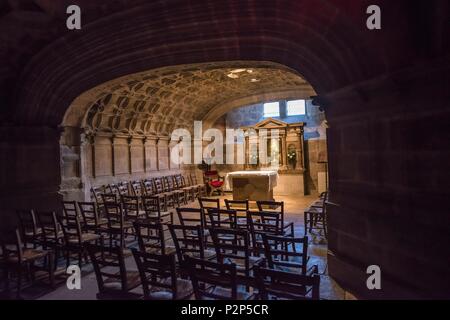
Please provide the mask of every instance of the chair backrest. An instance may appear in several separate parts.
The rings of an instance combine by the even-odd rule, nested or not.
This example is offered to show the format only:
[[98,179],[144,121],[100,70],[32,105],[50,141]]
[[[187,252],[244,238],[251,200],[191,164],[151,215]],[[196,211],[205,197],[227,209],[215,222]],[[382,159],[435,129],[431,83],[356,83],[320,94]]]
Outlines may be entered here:
[[83,220],[85,226],[90,225],[97,226],[99,223],[99,217],[97,209],[97,207],[94,202],[78,202],[78,207]]
[[247,200],[233,200],[225,199],[225,203],[227,210],[235,210],[237,214],[237,227],[245,229],[248,229],[247,220],[247,212],[249,209],[249,201]]
[[139,247],[141,252],[145,252],[161,254],[166,254],[166,245],[163,227],[161,223],[152,223],[141,221],[134,221],[133,225],[135,229]]
[[164,190],[169,192],[174,190],[176,189],[174,184],[173,177],[171,176],[166,176],[162,178],[164,179],[163,180]]
[[139,181],[131,181],[130,184],[133,196],[141,196],[143,195],[142,186],[141,182]]
[[203,229],[198,225],[193,226],[185,225],[177,225],[169,224],[168,227],[172,237],[176,251],[178,260],[179,262],[183,261],[186,255],[198,257],[200,259],[205,259],[205,253],[204,238]]
[[37,226],[38,226],[35,214],[33,210],[20,210],[16,212],[19,220],[19,226],[22,236],[24,237],[26,233],[30,233],[35,237],[37,236],[38,230]]
[[191,180],[189,176],[190,175],[181,175],[182,182],[184,186],[194,186],[194,185]]
[[150,220],[155,220],[160,221],[161,217],[161,211],[166,211],[166,209],[161,202],[159,197],[155,196],[142,196],[141,198],[142,202],[142,206],[146,215],[146,218]]
[[145,195],[150,196],[155,194],[154,181],[153,179],[146,179],[142,181],[143,185],[143,190]]
[[16,228],[13,235],[8,233],[0,235],[0,246],[1,250],[0,255],[0,261],[3,259],[7,260],[8,258],[12,256],[17,259],[20,265],[23,261],[23,253],[24,245],[22,241],[20,229]]
[[209,183],[210,181],[214,181],[219,179],[219,176],[218,171],[214,170],[212,171],[205,171],[203,174],[203,178],[205,183]]
[[80,220],[78,215],[67,215],[65,214],[61,217],[57,217],[60,225],[61,225],[62,229],[64,235],[65,243],[68,244],[70,243],[70,239],[76,238],[81,245],[82,241],[82,234]]
[[237,214],[235,210],[231,210],[217,209],[213,208],[215,209],[208,209],[207,211],[207,215],[209,219],[207,219],[206,227],[219,228],[237,228]]
[[102,203],[102,199],[101,194],[106,192],[105,188],[102,186],[100,187],[91,187],[91,191],[92,199],[96,202],[97,206],[100,206]]
[[76,201],[62,201],[64,217],[65,216],[77,216],[78,214]]
[[245,270],[249,270],[249,262],[251,252],[249,235],[247,230],[238,229],[220,228],[211,228],[209,229],[216,253],[218,263],[234,262],[238,260],[242,261],[245,267]]
[[124,214],[126,218],[132,219],[136,219],[139,217],[140,203],[140,197],[138,196],[121,195],[120,197]]
[[105,186],[105,193],[114,194],[116,194],[118,192],[118,188],[116,184],[115,183],[111,183]]
[[154,185],[155,193],[159,194],[164,192],[164,188],[163,179],[161,177],[157,177],[152,181],[154,181]]
[[262,236],[267,266],[272,269],[281,268],[286,268],[293,271],[298,270],[300,274],[306,274],[308,261],[308,237],[296,238],[270,235],[268,234],[263,234]]
[[280,299],[303,300],[301,299],[320,300],[320,276],[317,274],[310,276],[288,272],[264,268],[256,266],[254,271],[259,294],[261,299],[265,300],[274,299],[272,298]]
[[257,201],[258,210],[261,211],[268,212],[272,212],[279,213],[281,218],[281,225],[284,225],[284,202],[282,201]]
[[56,212],[52,211],[37,211],[36,213],[39,227],[42,229],[44,241],[47,244],[54,244],[58,243],[59,235],[62,230],[61,229]]
[[246,214],[249,209],[249,201],[247,200],[234,200],[224,199],[227,210],[235,210],[238,214],[239,216],[239,213],[243,213],[245,217],[246,215]]
[[207,214],[207,210],[210,209],[220,209],[220,199],[206,198],[202,198],[200,197],[198,198],[199,204],[205,215]]
[[131,249],[139,271],[145,298],[149,298],[152,296],[158,297],[158,295],[155,291],[155,288],[159,288],[163,289],[162,292],[170,290],[172,299],[177,299],[177,279],[175,259],[175,255],[164,255],[138,251],[134,248]]
[[174,183],[177,189],[180,189],[186,187],[186,185],[182,175],[180,174],[178,174],[173,176]]
[[118,195],[115,193],[102,193],[101,196],[102,200],[102,204],[104,205],[107,203],[112,203],[117,204],[121,201],[118,200],[120,199]]
[[[187,272],[192,282],[192,283],[196,300],[208,299],[223,300],[237,300],[237,287],[236,264],[223,264],[190,257],[186,257],[183,263],[183,267]],[[211,290],[211,288],[220,288],[223,290]]]
[[198,185],[198,182],[196,174],[190,173],[189,178],[190,176],[191,184],[192,185]]
[[[100,292],[104,292],[109,289],[111,290],[127,292],[129,290],[128,286],[127,275],[123,251],[123,249],[119,247],[111,247],[94,245],[90,244],[88,247],[89,256],[93,265],[96,276],[98,287]],[[105,279],[117,279],[117,282],[113,282],[109,281],[105,284]],[[119,283],[120,287],[117,287],[117,283]]]
[[126,182],[121,182],[115,185],[116,186],[117,194],[120,195],[128,195],[129,193],[128,187],[128,183]]
[[105,205],[105,209],[106,217],[108,221],[108,227],[110,228],[114,225],[118,223],[123,227],[124,219],[122,204],[118,203],[114,203],[106,202]]
[[281,235],[282,233],[281,218],[280,214],[275,212],[257,211],[247,211],[247,221],[252,237],[256,237],[255,239],[261,240],[261,235],[264,234]]
[[176,208],[177,214],[181,225],[199,225],[203,230],[205,227],[205,215],[203,214],[203,210],[199,208]]

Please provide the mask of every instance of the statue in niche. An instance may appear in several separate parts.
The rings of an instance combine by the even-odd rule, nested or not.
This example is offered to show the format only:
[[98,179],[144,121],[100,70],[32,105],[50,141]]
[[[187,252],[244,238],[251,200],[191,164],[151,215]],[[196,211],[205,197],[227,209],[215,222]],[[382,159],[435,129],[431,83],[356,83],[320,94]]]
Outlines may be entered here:
[[297,151],[294,145],[292,145],[292,144],[288,146],[287,158],[289,166],[289,169],[295,170],[296,169],[297,157]]

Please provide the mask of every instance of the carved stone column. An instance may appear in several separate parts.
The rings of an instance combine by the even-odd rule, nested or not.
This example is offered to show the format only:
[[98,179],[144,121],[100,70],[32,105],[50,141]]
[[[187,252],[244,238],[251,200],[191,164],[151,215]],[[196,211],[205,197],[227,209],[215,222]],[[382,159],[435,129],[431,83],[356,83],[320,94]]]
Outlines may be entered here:
[[296,133],[297,135],[299,148],[297,148],[296,153],[297,158],[296,161],[296,168],[299,169],[303,169],[305,168],[304,163],[304,150],[303,127],[300,127]]
[[281,168],[282,170],[286,170],[288,169],[287,162],[287,149],[286,134],[287,134],[285,130],[284,129],[281,133],[281,140],[282,146],[281,144],[282,164]]

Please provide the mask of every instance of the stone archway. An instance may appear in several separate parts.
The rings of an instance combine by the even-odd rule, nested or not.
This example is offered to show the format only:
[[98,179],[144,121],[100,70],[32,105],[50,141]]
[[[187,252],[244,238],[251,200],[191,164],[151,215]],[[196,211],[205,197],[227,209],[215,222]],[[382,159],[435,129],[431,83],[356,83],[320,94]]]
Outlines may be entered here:
[[[249,1],[232,0],[228,1],[172,1],[169,6],[161,1],[128,10],[86,25],[81,32],[64,35],[32,58],[17,85],[16,98],[11,105],[11,125],[1,127],[3,194],[2,208],[14,209],[24,207],[46,208],[57,205],[60,176],[59,126],[69,105],[81,93],[109,80],[132,73],[178,64],[244,60],[277,62],[299,72],[316,90],[319,96],[317,100],[326,110],[329,124],[330,186],[334,205],[330,207],[330,273],[340,282],[363,297],[448,297],[450,285],[448,274],[449,241],[449,205],[441,200],[446,198],[448,162],[447,135],[437,128],[446,128],[450,118],[448,89],[450,65],[445,43],[433,36],[439,27],[431,11],[418,11],[402,1],[387,8],[384,21],[400,28],[387,28],[378,33],[369,33],[360,25],[364,19],[364,2],[342,4],[337,1]],[[369,291],[365,285],[367,265],[380,264],[385,280],[382,291]],[[417,36],[430,46],[430,50],[419,50],[420,42],[407,31],[408,21],[423,15],[427,28]]]

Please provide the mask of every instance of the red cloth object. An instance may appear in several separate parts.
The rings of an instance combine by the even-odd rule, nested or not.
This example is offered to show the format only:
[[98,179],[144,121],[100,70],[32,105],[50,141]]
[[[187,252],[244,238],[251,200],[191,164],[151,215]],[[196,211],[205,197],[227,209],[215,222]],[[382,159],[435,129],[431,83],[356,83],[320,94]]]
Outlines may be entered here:
[[221,187],[224,183],[224,181],[221,181],[217,180],[215,181],[211,181],[210,184],[212,187],[217,188]]
[[205,176],[217,176],[218,174],[218,172],[216,171],[207,171],[206,173],[205,171]]

